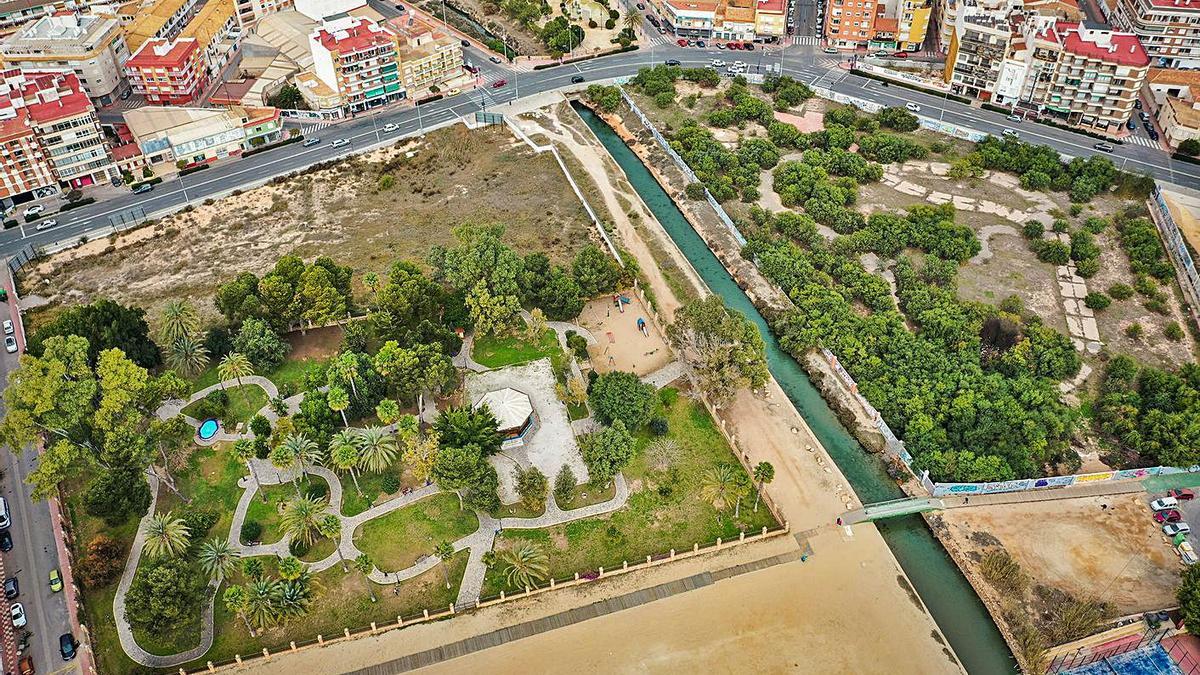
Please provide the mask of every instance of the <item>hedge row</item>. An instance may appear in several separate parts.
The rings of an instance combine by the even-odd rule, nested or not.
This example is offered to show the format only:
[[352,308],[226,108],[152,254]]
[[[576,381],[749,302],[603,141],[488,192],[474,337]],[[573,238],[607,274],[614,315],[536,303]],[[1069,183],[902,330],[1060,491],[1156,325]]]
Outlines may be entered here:
[[302,141],[305,136],[299,135],[289,137],[275,143],[244,151],[241,156],[244,158],[283,146]]

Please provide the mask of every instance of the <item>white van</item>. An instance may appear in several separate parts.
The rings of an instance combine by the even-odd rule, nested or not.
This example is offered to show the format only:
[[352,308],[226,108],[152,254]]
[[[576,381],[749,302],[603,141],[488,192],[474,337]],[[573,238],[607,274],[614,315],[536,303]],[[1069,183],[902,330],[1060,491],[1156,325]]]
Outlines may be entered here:
[[11,525],[11,520],[10,513],[7,501],[4,497],[0,496],[0,530],[8,529]]
[[1168,496],[1152,501],[1150,505],[1151,509],[1156,512],[1170,509],[1174,509],[1178,507],[1179,503],[1176,498]]

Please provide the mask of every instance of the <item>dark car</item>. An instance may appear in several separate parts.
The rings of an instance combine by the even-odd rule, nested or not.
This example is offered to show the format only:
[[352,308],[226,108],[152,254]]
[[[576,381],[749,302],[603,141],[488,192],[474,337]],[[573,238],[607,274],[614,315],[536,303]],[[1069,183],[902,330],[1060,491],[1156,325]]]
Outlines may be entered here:
[[1167,495],[1181,501],[1187,501],[1195,498],[1195,493],[1191,490],[1184,488],[1168,490]]
[[120,100],[128,100],[132,93],[132,89],[125,89],[120,96]]
[[471,43],[467,40],[463,38],[460,42],[462,47],[470,47]]
[[1141,110],[1143,106],[1142,107],[1142,103],[1140,99],[1135,99],[1134,105],[1135,109]]
[[668,59],[665,61],[665,65],[672,66],[680,66],[680,61],[676,59]]
[[1170,509],[1171,510],[1161,511],[1154,513],[1154,520],[1158,523],[1176,523],[1182,521],[1182,515],[1178,510]]
[[584,76],[580,75],[576,75],[571,78],[571,83],[576,84],[584,82],[585,80]]
[[405,11],[405,7],[401,4],[396,4],[395,6],[396,10],[400,12],[404,12]]
[[1135,120],[1131,118],[1127,122],[1126,127],[1131,131],[1136,130],[1137,124]]
[[13,599],[19,596],[19,584],[16,577],[10,577],[4,581],[4,594],[7,599]]
[[753,43],[751,42],[743,42],[742,45],[742,49],[750,51],[753,51],[755,48]]
[[9,530],[5,530],[0,533],[0,551],[5,552],[11,551],[13,547],[13,541]]
[[636,7],[640,10],[645,10],[646,8],[644,4],[640,2],[636,4]]
[[71,633],[66,633],[61,635],[59,639],[60,653],[64,661],[71,661],[77,654],[76,649],[79,643],[75,639]]
[[1152,141],[1159,141],[1159,133],[1152,129],[1148,131],[1148,135]]

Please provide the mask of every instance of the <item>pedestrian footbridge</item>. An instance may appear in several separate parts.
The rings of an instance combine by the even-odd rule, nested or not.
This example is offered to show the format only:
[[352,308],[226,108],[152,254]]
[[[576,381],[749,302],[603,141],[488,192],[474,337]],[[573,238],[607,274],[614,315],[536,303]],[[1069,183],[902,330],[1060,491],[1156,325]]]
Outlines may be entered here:
[[863,522],[903,516],[928,511],[945,509],[945,505],[942,499],[931,497],[913,497],[874,503],[846,512],[839,520],[839,524],[846,525]]

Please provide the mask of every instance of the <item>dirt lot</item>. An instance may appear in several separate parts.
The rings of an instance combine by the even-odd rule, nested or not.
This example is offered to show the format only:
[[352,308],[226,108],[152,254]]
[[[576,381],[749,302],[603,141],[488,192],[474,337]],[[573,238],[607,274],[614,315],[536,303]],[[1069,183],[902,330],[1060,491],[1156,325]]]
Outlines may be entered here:
[[[367,156],[221,200],[112,239],[100,240],[43,261],[22,279],[25,290],[59,303],[80,303],[104,296],[145,307],[152,320],[169,299],[189,297],[206,316],[216,315],[210,298],[217,285],[243,271],[264,272],[281,256],[291,252],[309,258],[325,253],[361,272],[382,272],[397,258],[420,261],[434,244],[453,244],[452,227],[464,222],[501,221],[507,225],[506,239],[520,251],[545,250],[558,262],[565,262],[594,235],[585,213],[551,155],[536,155],[504,129],[469,131],[458,125]],[[394,176],[394,186],[386,189],[379,181],[382,175]],[[602,203],[595,206],[604,215]]]
[[1019,564],[1032,583],[1058,588],[1080,598],[1093,598],[1114,604],[1118,616],[1172,605],[1182,565],[1152,519],[1141,493],[957,509],[941,512],[953,544],[963,550],[977,551],[990,546],[1002,546]]
[[979,264],[969,264],[960,268],[958,279],[959,298],[997,305],[1011,295],[1017,295],[1023,300],[1027,311],[1043,318],[1047,324],[1062,332],[1067,330],[1064,311],[1058,294],[1054,266],[1039,261],[1031,252],[1025,240],[1020,235],[996,234],[989,238],[990,258]]
[[[623,295],[631,301],[624,305],[624,313],[620,312],[609,298],[593,300],[587,303],[578,320],[580,325],[592,332],[599,344],[589,348],[593,367],[599,373],[615,370],[630,371],[642,376],[659,369],[672,360],[671,352],[663,336],[651,318],[637,294],[631,291]],[[638,329],[636,323],[639,317],[645,318],[649,335],[643,335]]]

